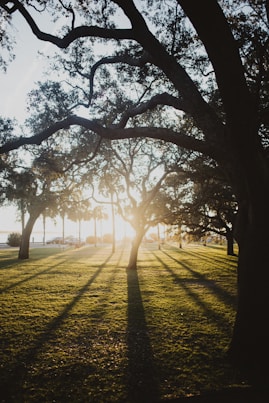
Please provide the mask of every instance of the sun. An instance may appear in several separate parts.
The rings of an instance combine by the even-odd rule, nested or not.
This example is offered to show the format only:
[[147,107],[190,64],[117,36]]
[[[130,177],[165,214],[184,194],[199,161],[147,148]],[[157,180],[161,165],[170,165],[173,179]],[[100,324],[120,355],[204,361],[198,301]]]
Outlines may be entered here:
[[[115,220],[115,236],[117,241],[120,241],[126,239],[133,239],[135,235],[135,232],[131,225],[121,217],[116,215]],[[112,234],[113,232],[113,223],[111,218],[110,216],[107,220],[103,220],[102,227],[102,231],[103,235],[106,234]]]

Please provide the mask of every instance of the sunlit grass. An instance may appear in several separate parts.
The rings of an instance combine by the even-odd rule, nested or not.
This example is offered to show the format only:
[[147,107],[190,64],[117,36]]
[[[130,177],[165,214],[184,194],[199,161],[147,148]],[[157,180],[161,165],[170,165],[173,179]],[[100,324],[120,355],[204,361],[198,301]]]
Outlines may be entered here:
[[236,375],[224,359],[230,338],[235,314],[236,294],[236,257],[228,257],[224,248],[215,248],[199,246],[186,246],[181,250],[167,245],[160,250],[153,244],[142,246],[140,251],[137,272],[126,272],[129,250],[120,248],[113,255],[110,248],[88,247],[79,249],[39,248],[32,250],[30,260],[18,261],[14,250],[0,250],[1,301],[0,324],[2,401],[11,402],[149,402],[225,388],[237,382]]

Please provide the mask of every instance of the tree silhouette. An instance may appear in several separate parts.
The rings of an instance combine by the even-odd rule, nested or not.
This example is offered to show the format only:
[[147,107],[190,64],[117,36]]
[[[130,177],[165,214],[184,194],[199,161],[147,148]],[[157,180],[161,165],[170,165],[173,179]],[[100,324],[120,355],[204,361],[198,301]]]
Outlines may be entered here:
[[114,200],[114,204],[121,217],[131,225],[135,232],[135,236],[132,242],[132,246],[129,260],[128,269],[137,269],[137,260],[139,247],[143,238],[150,227],[155,226],[171,214],[170,210],[162,203],[155,204],[162,189],[165,179],[173,172],[181,169],[177,166],[183,161],[182,155],[176,147],[163,142],[158,143],[148,139],[132,139],[119,142],[109,143],[108,148],[109,155],[105,159],[103,168],[101,173],[98,173],[100,182],[100,191],[105,195],[110,194],[113,190]]

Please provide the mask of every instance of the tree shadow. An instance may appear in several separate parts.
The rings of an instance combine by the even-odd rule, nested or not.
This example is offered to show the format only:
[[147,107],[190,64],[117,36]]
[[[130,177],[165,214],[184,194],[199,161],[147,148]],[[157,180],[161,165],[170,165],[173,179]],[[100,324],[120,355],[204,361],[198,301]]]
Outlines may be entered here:
[[[4,293],[11,290],[12,289],[22,285],[23,284],[28,282],[35,278],[36,278],[45,274],[52,271],[53,269],[59,265],[59,262],[56,263],[56,264],[45,269],[34,273],[35,274],[28,275],[27,277],[20,280],[18,280],[18,276],[16,273],[13,278],[11,277],[8,278],[11,280],[15,277],[17,281],[11,284],[4,288],[0,289],[0,294]],[[62,261],[64,261],[63,258]]]
[[19,261],[17,256],[11,256],[10,254],[6,253],[7,254],[1,253],[1,258],[0,269],[2,270],[12,268],[12,269],[17,266],[20,266],[21,262]]
[[154,363],[154,359],[149,336],[140,288],[137,270],[127,270],[128,302],[128,316],[127,333],[128,355],[128,369],[127,373],[128,397],[128,401],[133,402],[143,402],[148,403],[158,401],[160,395],[159,390],[159,382]]
[[[208,278],[204,275],[197,271],[193,269],[188,265],[184,264],[181,260],[175,258],[170,254],[166,251],[162,250],[163,254],[164,254],[169,258],[177,263],[186,270],[193,276],[193,280],[190,280],[190,282],[195,282],[199,283],[213,292],[220,301],[230,306],[234,309],[236,308],[237,298],[236,296],[231,295],[228,291],[224,289],[213,280]],[[175,283],[187,283],[187,280],[182,279],[176,274],[164,263],[162,259],[161,259],[155,254],[156,259],[160,261],[172,275]]]
[[[210,246],[203,247],[202,245],[198,245],[200,246],[197,246],[197,252],[195,252],[192,247],[191,250],[187,248],[184,248],[180,249],[180,253],[185,255],[188,256],[193,256],[205,261],[210,262],[214,261],[217,265],[219,263],[221,264],[226,263],[231,264],[231,260],[232,256],[235,260],[234,262],[235,268],[237,264],[236,259],[237,259],[236,255],[231,256],[225,255],[221,257],[217,256],[210,256],[205,252],[203,248],[210,249],[215,249],[218,247]],[[165,245],[165,249],[168,250],[178,251],[178,248],[175,247],[170,245]]]
[[[46,268],[39,271],[36,271],[35,267],[31,267],[36,265],[33,263],[37,261],[41,268],[43,266],[42,261],[45,258],[42,256],[30,260],[30,268],[26,266],[24,270],[21,271],[20,276],[17,272],[13,276],[9,276],[9,281],[14,279],[17,280],[4,288],[0,288],[0,294],[2,294],[25,283],[54,270],[58,266],[68,260],[68,257],[67,257],[61,253],[52,256],[54,262],[58,262]],[[23,262],[17,258],[15,259],[10,259],[7,254],[6,267],[4,268],[9,268],[9,265],[13,270],[15,265],[19,267]],[[95,255],[97,251],[91,252],[91,257]],[[22,277],[25,276],[25,278],[19,279],[18,276]],[[4,266],[2,268],[2,259],[1,262],[1,270]],[[107,258],[110,259],[112,254]],[[76,256],[76,262],[78,259]],[[46,258],[49,256],[45,256]]]
[[[215,281],[208,279],[195,271],[185,264],[183,264],[179,260],[178,263],[191,273],[195,277],[192,279],[188,279],[182,278],[163,261],[158,255],[154,253],[155,257],[162,265],[165,270],[170,273],[175,283],[187,294],[204,313],[204,315],[214,321],[219,328],[223,329],[223,333],[227,333],[227,329],[230,329],[230,324],[228,320],[222,315],[218,313],[211,307],[206,303],[201,293],[197,292],[196,285],[200,286],[203,288],[207,289],[211,292],[225,304],[225,305],[234,307],[234,298],[228,293],[220,287],[216,285]],[[172,257],[170,258],[177,262],[177,260]]]
[[[60,314],[52,319],[28,349],[18,354],[15,361],[7,366],[2,365],[1,372],[4,373],[9,373],[8,379],[6,376],[6,383],[1,385],[1,398],[9,399],[11,400],[3,400],[4,402],[13,401],[18,401],[13,399],[14,396],[18,397],[19,394],[23,393],[23,385],[24,381],[27,376],[28,368],[35,362],[44,345],[52,340],[55,336],[62,323],[66,320],[69,314],[76,304],[78,303],[94,281],[101,272],[111,258],[112,254],[110,254],[107,258],[98,268],[79,291],[75,297],[67,304]],[[43,273],[52,269],[52,267],[42,272]],[[22,395],[20,401],[24,401]]]
[[[9,249],[0,250],[0,268],[1,270],[10,268],[13,269],[17,266],[21,266],[23,264],[27,264],[27,262],[33,263],[33,261],[35,262],[39,262],[48,257],[47,253],[42,253],[48,250],[46,249],[41,248],[43,247],[38,248],[38,256],[36,253],[32,253],[31,257],[28,259],[24,259],[22,260],[18,258],[18,256],[19,248],[16,247],[12,247]],[[60,258],[62,257],[61,253],[64,250],[53,248],[51,252],[51,257],[52,255],[54,259],[59,257],[57,257],[57,254]],[[34,252],[37,249],[33,249]]]

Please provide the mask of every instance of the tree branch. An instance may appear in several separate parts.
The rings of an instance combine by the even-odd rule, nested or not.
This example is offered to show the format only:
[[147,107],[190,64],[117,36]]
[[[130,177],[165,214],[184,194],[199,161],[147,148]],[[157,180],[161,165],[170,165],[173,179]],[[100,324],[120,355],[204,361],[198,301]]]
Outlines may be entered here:
[[85,166],[85,164],[87,164],[92,161],[93,161],[97,154],[100,148],[102,140],[102,138],[100,137],[91,155],[87,158],[82,159],[78,158],[74,159],[63,171],[64,172],[68,172],[74,165],[78,165],[78,166],[82,164]]
[[[42,40],[51,42],[60,48],[67,48],[74,40],[84,37],[95,37],[120,40],[128,39],[132,39],[138,42],[151,57],[153,63],[161,69],[171,81],[184,100],[196,123],[208,139],[215,139],[223,136],[223,124],[214,111],[206,102],[201,95],[193,81],[187,73],[173,57],[167,52],[163,46],[150,31],[142,15],[136,7],[133,1],[114,0],[114,3],[118,5],[126,15],[132,25],[132,29],[107,29],[94,26],[82,26],[74,28],[66,35],[62,38],[42,32],[24,6],[17,0],[13,0],[13,3],[26,20],[36,37]],[[219,45],[217,49],[219,52]]]
[[[218,85],[224,104],[225,111],[228,118],[238,122],[246,121],[246,116],[254,113],[250,96],[247,86],[237,44],[234,38],[228,23],[217,1],[208,0],[203,2],[198,2],[195,0],[177,0],[190,20],[204,45],[214,69]],[[208,24],[208,15],[215,15],[210,24]],[[246,133],[242,131],[242,139],[245,139]]]
[[190,112],[185,102],[165,92],[165,93],[155,95],[149,100],[140,104],[140,105],[130,108],[125,112],[116,127],[125,127],[130,117],[133,117],[142,114],[147,111],[153,109],[159,105],[171,106],[176,109],[183,111],[187,113]]
[[[148,28],[144,18],[136,7],[133,1],[118,0],[114,0],[122,9],[131,22],[134,38],[152,58],[152,62],[162,70],[180,93],[193,117],[197,125],[204,133],[206,138],[215,140],[218,136],[220,139],[223,135],[223,124],[213,109],[206,103],[194,82],[183,67],[168,53],[164,47],[152,33]],[[205,18],[205,22],[208,26],[208,18]],[[191,6],[194,10],[197,4]],[[216,50],[219,51],[219,45]]]
[[141,67],[145,65],[147,63],[151,61],[150,55],[145,52],[144,51],[141,57],[132,57],[126,54],[107,57],[105,57],[101,59],[92,66],[90,74],[90,75],[86,77],[89,79],[90,83],[89,103],[89,107],[90,105],[93,94],[94,81],[94,77],[97,70],[100,66],[107,64],[113,64],[120,63],[127,64],[131,66]]
[[167,128],[151,127],[119,128],[116,126],[105,128],[100,123],[95,120],[90,120],[76,115],[72,115],[54,124],[40,132],[30,137],[21,137],[5,144],[0,147],[0,154],[3,154],[20,147],[24,145],[39,145],[44,141],[60,130],[64,129],[68,129],[72,126],[81,126],[93,132],[103,138],[114,140],[129,138],[134,138],[145,137],[162,140],[173,143],[181,147],[203,153],[215,159],[220,160],[223,156],[223,149],[220,144],[219,149],[215,147],[208,145],[207,142],[200,140],[194,138]]
[[6,3],[11,3],[6,1],[0,4],[3,9],[8,12],[11,13],[18,10],[25,19],[35,36],[40,40],[50,42],[60,48],[66,48],[74,41],[79,38],[88,37],[96,37],[110,39],[134,39],[134,35],[132,29],[111,29],[101,28],[97,26],[80,26],[73,29],[62,38],[43,32],[39,28],[34,20],[30,14],[23,5],[17,0],[13,0],[14,6],[7,6]]

